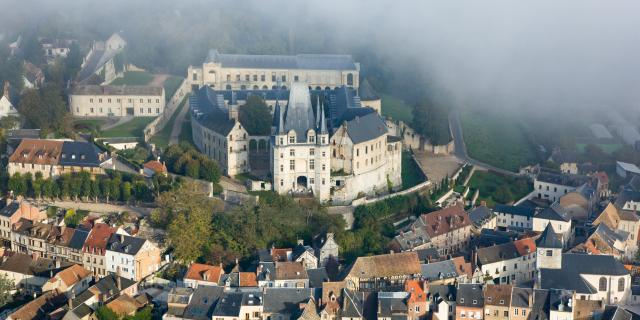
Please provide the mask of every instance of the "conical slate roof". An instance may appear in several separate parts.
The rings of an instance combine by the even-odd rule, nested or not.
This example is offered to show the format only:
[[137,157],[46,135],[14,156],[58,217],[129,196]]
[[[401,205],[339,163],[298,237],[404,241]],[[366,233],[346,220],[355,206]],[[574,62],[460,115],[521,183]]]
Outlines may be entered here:
[[564,247],[560,236],[555,233],[550,223],[548,223],[544,230],[538,239],[537,238],[536,244],[538,248],[556,248],[560,249]]

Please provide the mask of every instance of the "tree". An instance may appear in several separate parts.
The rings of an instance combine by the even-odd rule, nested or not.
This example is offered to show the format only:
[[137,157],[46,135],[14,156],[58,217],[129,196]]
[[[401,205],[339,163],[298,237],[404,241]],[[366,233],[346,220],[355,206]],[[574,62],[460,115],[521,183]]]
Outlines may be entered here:
[[194,159],[189,159],[191,160],[187,161],[185,166],[184,173],[187,176],[196,179],[200,177],[200,162]]
[[38,199],[41,197],[43,190],[44,181],[42,173],[39,170],[35,175],[35,179],[32,183],[32,186],[36,199]]
[[218,163],[210,159],[206,159],[202,164],[200,168],[200,175],[202,179],[216,183],[219,182],[221,175],[221,171]]
[[9,178],[8,185],[9,190],[14,192],[14,194],[19,195],[25,195],[27,191],[27,185],[26,181],[23,176],[19,173],[15,173],[14,175]]
[[447,144],[451,139],[448,121],[448,114],[447,110],[425,98],[419,103],[414,106],[413,111],[413,123],[412,127],[419,133],[430,140],[434,144]]
[[119,318],[117,314],[105,305],[103,305],[96,310],[95,314],[98,320],[118,320]]
[[0,307],[2,307],[12,301],[12,296],[11,291],[13,290],[14,286],[13,281],[6,276],[7,275],[4,274],[0,275]]
[[247,100],[246,103],[239,108],[239,121],[250,135],[269,135],[271,130],[271,123],[272,117],[269,108],[263,99],[256,95],[250,95]]
[[109,201],[111,194],[111,180],[108,178],[102,178],[100,181],[100,188],[102,196],[106,199],[106,203],[109,203]]
[[127,202],[131,199],[132,195],[132,186],[130,182],[124,182],[122,185],[122,192],[121,190],[123,200],[126,202]]

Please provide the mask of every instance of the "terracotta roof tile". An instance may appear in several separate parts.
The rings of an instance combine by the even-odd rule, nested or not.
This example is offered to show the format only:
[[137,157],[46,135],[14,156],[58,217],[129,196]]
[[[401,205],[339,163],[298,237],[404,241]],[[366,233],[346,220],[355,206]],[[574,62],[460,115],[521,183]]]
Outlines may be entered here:
[[308,275],[305,269],[303,264],[300,262],[276,262],[275,264],[276,276],[275,280],[283,280],[304,279],[308,279]]
[[157,173],[167,173],[167,170],[166,165],[156,160],[151,160],[153,161],[149,161],[144,164],[144,168],[147,168]]
[[258,285],[256,274],[252,272],[239,272],[239,286],[242,287],[257,287]]
[[90,275],[91,272],[76,264],[69,267],[64,270],[57,273],[54,277],[49,280],[49,282],[53,283],[60,280],[68,287],[73,285],[82,279]]
[[99,224],[95,224],[85,242],[84,248],[83,252],[91,252],[95,249],[96,254],[104,255],[107,245],[108,241],[112,234],[116,232],[117,228],[101,223],[97,223]]
[[62,150],[63,141],[29,139],[28,139],[23,139],[9,159],[10,162],[17,163],[29,163],[47,165],[53,165],[58,164]]
[[217,283],[219,282],[222,274],[224,274],[224,270],[219,266],[215,266],[204,264],[192,263],[186,273],[184,278],[187,279]]
[[425,225],[425,229],[428,235],[432,238],[449,232],[461,228],[471,225],[471,221],[468,215],[460,204],[436,211],[422,215],[421,218]]
[[358,257],[352,266],[349,271],[348,276],[359,278],[390,277],[388,276],[420,274],[421,272],[421,268],[417,253],[415,252],[403,252],[399,253],[362,257]]

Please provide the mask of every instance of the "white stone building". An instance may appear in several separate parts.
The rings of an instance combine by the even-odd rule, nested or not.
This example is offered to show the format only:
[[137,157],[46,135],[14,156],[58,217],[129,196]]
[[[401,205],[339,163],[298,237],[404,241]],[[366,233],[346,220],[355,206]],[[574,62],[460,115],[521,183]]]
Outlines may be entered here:
[[154,117],[163,113],[165,108],[165,93],[164,88],[160,86],[112,85],[79,85],[74,88],[69,96],[70,113],[77,117],[122,117],[126,116],[147,117]]
[[535,212],[533,208],[526,207],[497,204],[493,210],[497,217],[496,224],[498,228],[510,230],[531,230],[533,226],[533,217]]
[[18,117],[19,113],[13,104],[11,100],[10,93],[10,85],[8,81],[5,81],[4,84],[2,97],[0,97],[0,119],[9,116],[14,116]]
[[548,225],[552,225],[554,232],[555,232],[561,235],[561,239],[565,248],[570,244],[573,238],[572,222],[568,215],[564,210],[564,209],[556,204],[555,204],[537,213],[533,218],[533,231],[539,232],[543,232]]
[[534,178],[534,192],[532,193],[532,197],[547,200],[551,203],[558,201],[560,197],[570,192],[574,191],[579,187],[590,182],[593,188],[597,188],[598,183],[596,178],[587,176],[571,174],[564,174],[545,170],[541,170]]
[[283,89],[291,88],[294,83],[306,83],[309,87],[318,89],[333,88],[344,86],[359,88],[359,63],[354,62],[350,55],[317,54],[279,55],[259,55],[223,54],[214,49],[210,51],[202,66],[192,66],[188,68],[187,80],[194,90],[205,85],[220,90],[241,90],[252,89],[256,90]]
[[159,248],[148,240],[142,238],[134,237],[122,234],[112,234],[109,240],[106,248],[105,257],[106,270],[108,274],[115,274],[131,280],[138,281],[155,272],[160,268],[160,252]]
[[477,250],[477,263],[480,270],[484,276],[485,281],[491,279],[492,283],[499,284],[517,284],[529,282],[535,278],[536,266],[536,244],[531,238],[527,238],[489,247],[481,248]]

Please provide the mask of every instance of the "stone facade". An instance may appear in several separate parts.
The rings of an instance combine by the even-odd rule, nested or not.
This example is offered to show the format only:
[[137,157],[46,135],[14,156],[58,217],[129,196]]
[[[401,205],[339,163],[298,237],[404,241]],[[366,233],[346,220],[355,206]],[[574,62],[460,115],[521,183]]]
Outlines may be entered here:
[[111,85],[105,86],[85,85],[81,85],[74,88],[69,97],[70,113],[77,117],[122,117],[127,116],[146,117],[157,116],[163,113],[165,108],[165,92],[162,87],[148,86],[132,86],[128,85],[116,86]]

